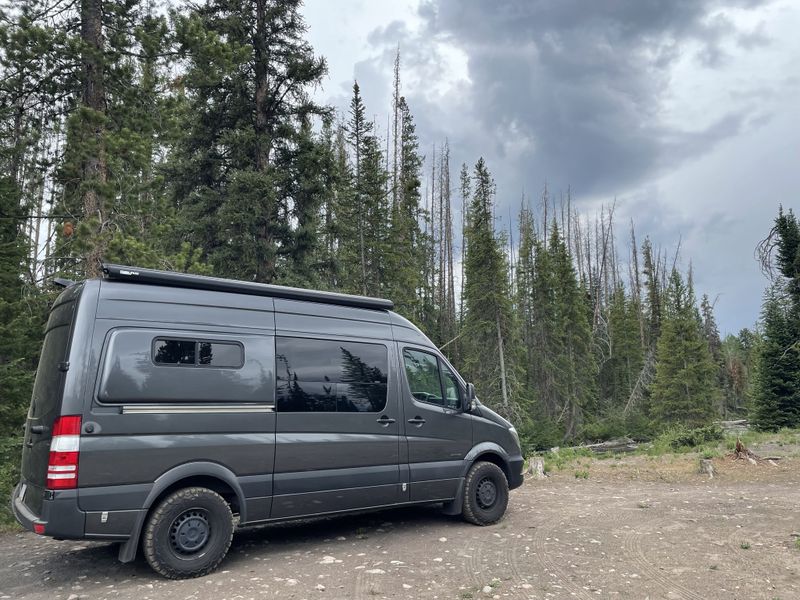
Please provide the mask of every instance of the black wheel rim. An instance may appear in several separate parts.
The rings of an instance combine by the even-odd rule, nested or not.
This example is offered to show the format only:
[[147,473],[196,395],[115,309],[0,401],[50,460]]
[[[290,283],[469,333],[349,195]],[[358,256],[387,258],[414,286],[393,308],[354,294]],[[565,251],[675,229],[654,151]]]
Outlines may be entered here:
[[211,532],[206,510],[194,508],[183,512],[174,520],[170,528],[170,543],[173,550],[180,556],[191,556],[201,552],[208,542]]
[[490,477],[485,477],[479,481],[476,490],[476,500],[479,507],[485,510],[491,508],[495,503],[497,499],[497,487],[494,481]]

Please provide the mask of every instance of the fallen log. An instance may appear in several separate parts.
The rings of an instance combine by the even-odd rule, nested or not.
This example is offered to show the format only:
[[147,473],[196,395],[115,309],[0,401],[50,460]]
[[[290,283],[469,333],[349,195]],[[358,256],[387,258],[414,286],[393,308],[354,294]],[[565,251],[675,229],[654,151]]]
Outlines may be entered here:
[[743,433],[749,430],[749,422],[745,419],[740,419],[738,420],[724,420],[714,421],[714,425],[722,429],[726,434],[738,434]]
[[594,444],[590,444],[577,447],[578,448],[584,448],[599,454],[607,452],[630,452],[638,449],[638,445],[633,439],[625,437],[621,437]]

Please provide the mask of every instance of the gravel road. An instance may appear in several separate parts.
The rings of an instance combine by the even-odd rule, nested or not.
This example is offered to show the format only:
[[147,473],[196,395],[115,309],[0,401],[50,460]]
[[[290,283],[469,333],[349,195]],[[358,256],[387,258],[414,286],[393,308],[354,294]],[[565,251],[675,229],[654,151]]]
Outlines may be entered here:
[[168,581],[154,576],[140,556],[134,564],[122,565],[116,561],[116,547],[112,544],[56,541],[26,533],[0,535],[0,598],[61,600],[96,599],[203,599],[312,598],[476,598],[625,598],[706,599],[800,598],[800,549],[795,545],[800,525],[800,459],[786,459],[777,467],[747,465],[717,458],[718,476],[711,480],[695,473],[696,459],[650,461],[641,456],[624,459],[586,462],[579,473],[568,468],[543,481],[529,481],[512,495],[506,518],[496,526],[480,528],[440,514],[435,507],[411,508],[302,523],[242,530],[236,534],[228,557],[218,572],[196,580]]

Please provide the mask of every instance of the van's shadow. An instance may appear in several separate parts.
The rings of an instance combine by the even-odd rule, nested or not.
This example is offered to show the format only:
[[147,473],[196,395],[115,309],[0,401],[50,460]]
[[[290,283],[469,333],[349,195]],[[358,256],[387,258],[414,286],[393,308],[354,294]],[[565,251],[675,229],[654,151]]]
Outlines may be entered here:
[[[292,552],[326,548],[333,544],[342,543],[342,536],[349,542],[367,540],[372,543],[384,536],[431,526],[457,527],[464,523],[459,518],[443,515],[439,505],[398,508],[366,513],[324,517],[245,528],[235,532],[230,551],[220,568],[224,569],[243,565],[255,555],[261,557],[273,554],[282,555]],[[96,582],[104,585],[110,582],[128,580],[139,583],[158,581],[159,577],[150,569],[139,550],[134,563],[122,564],[117,559],[119,545],[113,544],[91,543],[82,549],[65,552],[61,545],[70,542],[59,542],[53,551],[58,557],[47,561],[47,568],[52,570],[52,576],[43,584],[64,585],[64,578],[71,583]],[[87,542],[75,542],[82,545]]]
[[332,544],[341,543],[343,537],[348,543],[366,539],[373,542],[381,537],[418,528],[423,529],[431,525],[452,526],[463,523],[459,518],[443,515],[439,505],[407,507],[350,515],[323,517],[242,529],[235,534],[226,563],[232,565],[246,561],[254,554],[286,553],[301,550],[305,551],[318,547],[328,547]]

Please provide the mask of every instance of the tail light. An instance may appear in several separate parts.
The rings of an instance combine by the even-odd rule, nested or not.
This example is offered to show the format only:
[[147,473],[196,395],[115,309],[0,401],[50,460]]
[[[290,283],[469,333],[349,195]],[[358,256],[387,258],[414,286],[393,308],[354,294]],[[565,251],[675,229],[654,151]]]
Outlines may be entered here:
[[81,416],[76,415],[58,417],[54,424],[49,456],[46,487],[51,490],[72,489],[77,488],[78,465],[81,422]]

